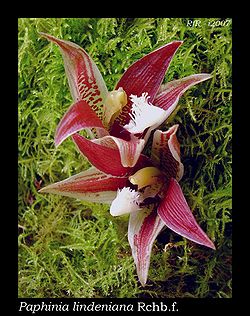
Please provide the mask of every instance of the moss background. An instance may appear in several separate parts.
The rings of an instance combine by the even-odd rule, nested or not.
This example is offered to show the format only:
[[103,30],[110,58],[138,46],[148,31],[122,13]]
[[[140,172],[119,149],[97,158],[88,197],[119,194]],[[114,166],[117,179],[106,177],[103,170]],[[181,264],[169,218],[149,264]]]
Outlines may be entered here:
[[[130,298],[153,297],[230,298],[232,286],[231,273],[231,146],[232,131],[231,120],[232,109],[231,105],[232,19],[200,18],[201,24],[195,27],[187,26],[189,18],[18,18],[18,73],[19,77],[18,132],[18,158],[19,244],[18,263],[19,297],[73,297],[109,297]],[[202,72],[212,73],[213,78],[188,90],[181,99],[178,113],[166,127],[174,123],[180,123],[179,136],[185,173],[181,183],[185,195],[198,222],[216,244],[216,251],[190,242],[167,229],[160,234],[153,248],[148,285],[144,289],[139,285],[127,238],[127,217],[115,218],[111,216],[107,205],[94,204],[55,195],[39,194],[36,190],[47,184],[64,179],[89,167],[89,163],[79,154],[70,138],[56,149],[52,140],[57,124],[72,102],[59,48],[39,36],[39,30],[60,38],[72,41],[84,48],[92,57],[98,66],[106,82],[108,89],[112,90],[121,75],[130,64],[154,49],[174,40],[184,40],[184,44],[180,47],[171,64],[165,80],[170,80]]]

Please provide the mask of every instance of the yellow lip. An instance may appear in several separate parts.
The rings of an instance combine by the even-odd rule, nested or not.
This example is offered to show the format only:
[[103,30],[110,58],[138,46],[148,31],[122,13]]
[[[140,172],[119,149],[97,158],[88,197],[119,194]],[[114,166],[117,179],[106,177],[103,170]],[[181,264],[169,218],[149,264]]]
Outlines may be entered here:
[[120,89],[109,92],[105,101],[105,109],[104,118],[106,126],[107,126],[113,123],[114,119],[118,116],[123,107],[127,104],[127,96],[124,90],[120,87],[118,88]]
[[133,184],[138,186],[138,189],[141,189],[149,185],[152,185],[158,182],[159,182],[160,179],[162,175],[161,171],[158,168],[154,167],[146,167],[139,170],[133,175],[129,177],[129,181]]

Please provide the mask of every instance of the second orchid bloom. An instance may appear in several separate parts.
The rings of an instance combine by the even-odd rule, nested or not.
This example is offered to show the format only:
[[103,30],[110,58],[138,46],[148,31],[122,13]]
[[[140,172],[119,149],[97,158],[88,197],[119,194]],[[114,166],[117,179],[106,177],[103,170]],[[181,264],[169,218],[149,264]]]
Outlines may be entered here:
[[[73,102],[59,124],[55,134],[55,142],[56,146],[62,143],[67,137],[71,136],[80,152],[87,158],[93,166],[89,169],[62,181],[44,187],[40,192],[53,193],[93,202],[109,203],[111,215],[116,216],[129,213],[128,238],[140,282],[144,286],[147,280],[151,252],[154,241],[163,228],[167,227],[184,237],[199,244],[215,249],[214,244],[200,227],[196,221],[186,201],[179,183],[182,177],[184,169],[180,156],[180,147],[176,135],[179,125],[174,125],[165,132],[158,129],[176,108],[180,97],[189,88],[212,77],[208,74],[196,74],[161,85],[165,74],[174,55],[182,42],[174,41],[161,47],[138,60],[127,69],[112,91],[108,92],[106,85],[96,65],[86,51],[74,43],[56,38],[47,34],[40,34],[59,46],[62,54]],[[150,156],[143,155],[143,151],[149,137],[153,132],[153,140]],[[78,132],[85,129],[89,137],[81,136]]]

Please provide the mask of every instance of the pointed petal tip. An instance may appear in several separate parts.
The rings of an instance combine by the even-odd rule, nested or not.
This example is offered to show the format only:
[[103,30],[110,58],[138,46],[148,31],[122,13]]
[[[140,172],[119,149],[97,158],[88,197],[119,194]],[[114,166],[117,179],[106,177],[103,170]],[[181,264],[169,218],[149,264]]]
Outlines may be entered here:
[[57,135],[55,135],[54,142],[55,147],[58,148],[59,145],[61,144],[63,140],[57,137]]
[[201,73],[200,76],[201,74],[204,78],[204,80],[210,79],[214,76],[212,74],[206,73]]
[[37,33],[41,36],[46,36],[46,33],[38,31],[40,32]]
[[55,184],[51,183],[53,184],[50,184],[38,190],[38,193],[53,193],[53,189],[55,189]]
[[175,54],[175,53],[181,45],[182,45],[184,41],[179,40],[175,40],[171,42],[170,42],[159,48],[160,49],[164,48],[165,47],[166,47],[170,48],[171,46],[171,51],[173,48],[173,54]]
[[61,143],[62,142],[58,142],[54,141],[55,148],[57,149],[58,147]]
[[173,40],[173,41],[166,44],[167,45],[174,45],[175,44],[179,46],[183,44],[184,41],[182,40]]
[[198,81],[194,84],[197,84],[205,81],[212,78],[214,76],[208,73],[200,73],[198,74],[191,75],[188,77],[192,78],[192,77],[196,79]]
[[40,189],[39,188],[38,193],[47,193],[47,189],[46,191],[47,187],[44,187]]
[[67,41],[60,39],[52,35],[42,32],[38,32],[41,36],[42,37],[43,37],[52,42],[56,44],[60,47],[62,48],[62,44],[65,42],[67,42]]
[[57,182],[49,184],[48,185],[43,187],[39,190],[38,189],[38,193],[50,193],[59,194],[58,191],[58,183],[60,182]]
[[176,50],[182,45],[184,41],[178,40],[176,40],[168,44],[171,45],[172,45],[176,47]]
[[144,278],[140,276],[138,276],[139,280],[140,283],[142,287],[145,287],[146,285],[147,280]]
[[192,240],[190,237],[190,240],[200,245],[207,247],[211,249],[216,250],[216,248],[214,244],[210,238],[209,240],[209,238],[206,234],[204,235],[205,239],[202,241]]
[[67,41],[65,41],[54,36],[43,32],[38,32],[40,36],[45,38],[49,41],[57,45],[62,48],[63,48],[63,45],[62,44]]
[[177,41],[173,41],[179,45],[179,46],[183,44],[184,41],[182,40],[175,40]]
[[42,32],[38,32],[38,34],[42,37],[46,38],[46,39],[50,40],[54,37],[52,35]]
[[204,246],[206,246],[214,250],[216,250],[216,248],[214,244],[210,239],[209,242],[209,243]]

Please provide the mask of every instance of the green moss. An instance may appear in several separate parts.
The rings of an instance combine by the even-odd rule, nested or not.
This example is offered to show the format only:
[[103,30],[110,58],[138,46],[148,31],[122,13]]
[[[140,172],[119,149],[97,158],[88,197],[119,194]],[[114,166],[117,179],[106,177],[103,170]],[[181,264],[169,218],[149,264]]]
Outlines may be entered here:
[[[231,119],[231,98],[232,94],[231,79],[232,48],[231,25],[212,27],[207,23],[217,19],[201,19],[201,27],[187,27],[187,18],[19,18],[18,44],[19,102],[18,108],[19,132],[18,144],[19,154],[18,168],[19,176],[19,297],[204,297],[217,298],[231,297],[231,140],[232,136]],[[199,223],[215,242],[217,250],[212,251],[184,239],[167,229],[159,235],[153,249],[148,284],[144,289],[139,285],[127,238],[127,218],[112,218],[109,214],[108,206],[88,203],[65,197],[42,195],[37,192],[40,186],[64,179],[87,168],[89,164],[78,152],[71,141],[67,140],[56,149],[53,142],[54,132],[59,121],[72,102],[59,48],[38,36],[40,31],[73,41],[88,51],[98,66],[107,84],[108,89],[112,89],[126,68],[136,60],[152,50],[173,40],[185,40],[169,67],[165,81],[201,72],[211,73],[213,78],[187,91],[180,101],[179,111],[165,126],[180,123],[179,137],[185,172],[182,182],[183,191]]]

